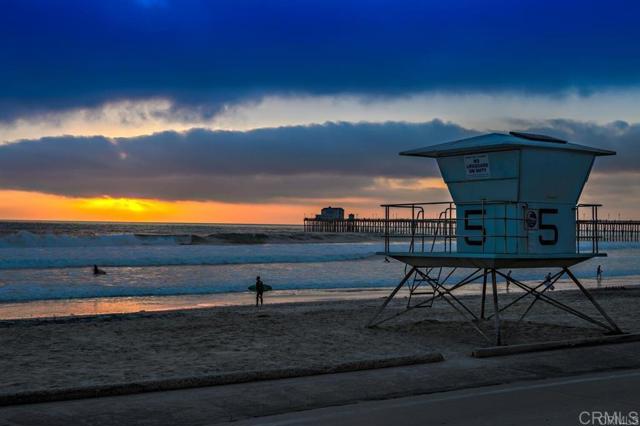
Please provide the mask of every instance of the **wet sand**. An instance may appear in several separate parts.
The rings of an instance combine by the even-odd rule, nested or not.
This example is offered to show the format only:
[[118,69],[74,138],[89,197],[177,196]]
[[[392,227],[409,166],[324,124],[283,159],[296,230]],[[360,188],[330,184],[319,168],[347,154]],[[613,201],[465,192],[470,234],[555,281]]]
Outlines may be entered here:
[[[38,300],[26,302],[0,303],[0,320],[94,315],[128,313],[169,311],[218,307],[251,305],[255,304],[255,295],[249,292],[229,293],[163,296],[111,297],[48,300]],[[278,290],[266,293],[265,300],[267,304],[375,299],[385,297],[392,291],[390,286],[380,288],[363,288]],[[601,288],[637,285],[640,281],[640,276],[607,277],[600,285]],[[455,294],[479,294],[481,290],[480,285],[470,285]],[[574,285],[567,280],[560,280],[556,285],[557,290],[575,289]],[[599,288],[595,279],[583,279],[582,283],[589,288]],[[508,293],[502,281],[498,286],[500,293]],[[512,285],[510,292],[519,292]]]
[[[110,297],[75,299],[47,300],[12,303],[0,303],[0,320],[39,318],[55,318],[73,316],[85,316],[111,314],[122,314],[146,312],[156,312],[236,306],[250,306],[255,304],[255,293],[243,292],[241,293],[228,293],[193,295],[158,296],[120,297]],[[357,289],[299,290],[287,290],[265,292],[264,299],[267,305],[287,303],[314,302],[369,299],[385,297],[390,292],[390,288],[361,288]]]

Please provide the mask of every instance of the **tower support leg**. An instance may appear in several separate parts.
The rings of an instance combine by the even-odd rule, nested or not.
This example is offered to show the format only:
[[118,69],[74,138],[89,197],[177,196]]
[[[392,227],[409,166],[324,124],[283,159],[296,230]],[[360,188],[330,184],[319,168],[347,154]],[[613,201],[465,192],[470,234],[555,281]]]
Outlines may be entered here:
[[564,271],[575,284],[594,306],[599,312],[602,316],[611,326],[614,333],[618,334],[622,334],[622,332],[615,322],[613,320],[599,304],[593,297],[568,268],[564,268]]
[[[417,308],[430,306],[435,300],[442,299],[474,327],[476,331],[489,342],[499,346],[503,344],[502,327],[501,317],[503,313],[528,297],[534,298],[521,317],[521,321],[537,302],[543,302],[602,328],[612,333],[621,334],[621,330],[613,320],[567,267],[563,267],[561,271],[555,273],[550,279],[536,285],[528,285],[502,272],[493,265],[489,265],[485,268],[478,268],[452,286],[444,285],[453,274],[451,271],[442,281],[439,272],[437,276],[431,276],[431,268],[420,269],[414,266],[406,273],[402,279],[387,297],[367,324],[367,327],[373,327],[411,311]],[[602,318],[590,316],[550,296],[547,291],[548,284],[557,282],[565,273],[599,312]],[[406,284],[412,294],[420,286],[431,287],[432,292],[424,292],[416,294],[430,294],[431,297],[407,306],[405,309],[383,318],[383,312],[391,301]],[[482,274],[482,299],[479,317],[464,304],[464,300],[454,296],[453,292],[464,286],[480,280]],[[500,307],[497,283],[497,276],[501,277],[522,290],[522,294]],[[494,339],[486,335],[480,327],[478,321],[494,318]],[[491,274],[491,288],[493,299],[493,312],[487,316],[486,302],[488,278]],[[415,277],[412,285],[410,281],[411,277]]]
[[375,321],[384,310],[388,304],[394,297],[397,293],[405,284],[414,273],[416,269],[414,266],[409,271],[395,288],[385,300],[381,307],[380,307],[376,313],[367,324],[367,327],[372,327],[376,325]]
[[482,296],[480,317],[481,319],[485,319],[485,303],[486,297],[487,277],[487,273],[488,273],[487,269],[483,269],[483,273]]
[[501,346],[501,333],[500,312],[498,302],[498,295],[496,279],[496,273],[495,269],[491,269],[492,282],[493,300],[494,309],[495,329],[495,342],[496,346]]
[[[564,270],[552,276],[551,282],[546,280],[547,279],[533,289],[536,290],[544,286],[539,294],[544,294],[548,289],[552,288],[555,284],[561,277],[564,273]],[[519,322],[524,321],[525,317],[531,310],[539,299],[539,296],[535,295],[534,299],[520,317]]]
[[538,299],[566,312],[605,329],[612,332],[616,332],[615,328],[591,317],[588,315],[557,300],[545,293],[537,290],[538,286],[534,288],[530,287],[523,283],[498,271],[497,274],[508,280],[513,284],[517,286],[536,299]]

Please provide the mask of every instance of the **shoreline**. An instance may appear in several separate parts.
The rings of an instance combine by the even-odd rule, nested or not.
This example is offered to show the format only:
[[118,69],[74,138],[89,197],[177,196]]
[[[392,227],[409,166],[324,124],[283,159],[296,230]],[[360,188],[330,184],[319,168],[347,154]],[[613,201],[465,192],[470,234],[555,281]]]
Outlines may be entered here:
[[[61,299],[49,299],[0,303],[0,321],[28,319],[40,319],[159,312],[166,312],[226,307],[252,306],[255,302],[255,295],[250,292],[227,292],[223,293],[168,295],[123,296]],[[265,293],[265,305],[322,302],[381,299],[387,296],[393,288],[391,285],[384,287],[355,287],[320,289],[298,289],[276,290]],[[640,276],[636,275],[607,277],[599,287],[595,279],[581,279],[587,289],[626,287],[636,287],[640,281]],[[480,294],[481,289],[480,282],[459,291],[455,294],[466,295]],[[577,288],[568,280],[564,279],[556,283],[556,291],[571,291]],[[520,293],[522,290],[511,288],[508,292],[503,281],[497,286],[500,293]],[[525,279],[525,283],[533,283]],[[405,296],[401,291],[400,296]]]
[[[223,293],[186,295],[148,296],[133,296],[90,298],[42,300],[22,302],[0,303],[0,321],[30,319],[60,318],[160,312],[170,312],[227,307],[253,306],[255,302],[255,294],[248,292]],[[295,290],[278,290],[265,293],[265,305],[278,305],[292,303],[324,302],[373,299],[386,296],[390,290],[387,286],[379,288],[363,288]]]

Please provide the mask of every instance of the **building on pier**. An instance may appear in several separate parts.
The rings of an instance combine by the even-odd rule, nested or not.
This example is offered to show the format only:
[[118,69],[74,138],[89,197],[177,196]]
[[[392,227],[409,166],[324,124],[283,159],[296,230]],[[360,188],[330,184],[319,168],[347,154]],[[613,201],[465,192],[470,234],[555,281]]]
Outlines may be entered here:
[[321,209],[321,213],[316,215],[315,218],[316,220],[325,221],[331,221],[344,220],[344,215],[345,213],[343,208],[339,207],[333,207],[329,206]]

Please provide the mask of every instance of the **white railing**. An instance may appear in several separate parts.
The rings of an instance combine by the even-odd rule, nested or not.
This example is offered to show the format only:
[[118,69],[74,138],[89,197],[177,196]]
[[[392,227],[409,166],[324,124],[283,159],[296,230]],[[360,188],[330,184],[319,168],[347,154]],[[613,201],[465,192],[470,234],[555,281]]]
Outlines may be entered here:
[[[518,253],[522,244],[528,244],[528,232],[522,232],[526,227],[528,204],[520,202],[480,200],[476,202],[456,203],[450,201],[417,203],[383,204],[384,212],[384,241],[385,253],[398,250],[391,250],[392,243],[400,241],[408,241],[408,253],[424,253],[437,251],[448,252],[456,251],[454,243],[461,237],[476,241],[481,237],[483,251],[487,240],[496,243],[500,238],[503,249],[502,253]],[[575,207],[576,245],[576,253],[588,253],[597,254],[599,250],[598,208],[601,204],[580,204]],[[462,218],[463,229],[458,229],[457,206],[479,206],[476,218]],[[491,229],[501,229],[499,233],[488,233],[486,223],[490,222],[496,225],[496,221],[503,221],[502,226],[492,226]],[[435,209],[433,218],[426,218],[426,209]],[[515,221],[522,226],[515,228],[517,232],[508,232],[509,229],[515,229],[509,224]],[[579,214],[589,213],[590,217],[579,219]],[[481,221],[481,226],[471,225],[472,221]],[[487,208],[493,213],[487,215]]]

